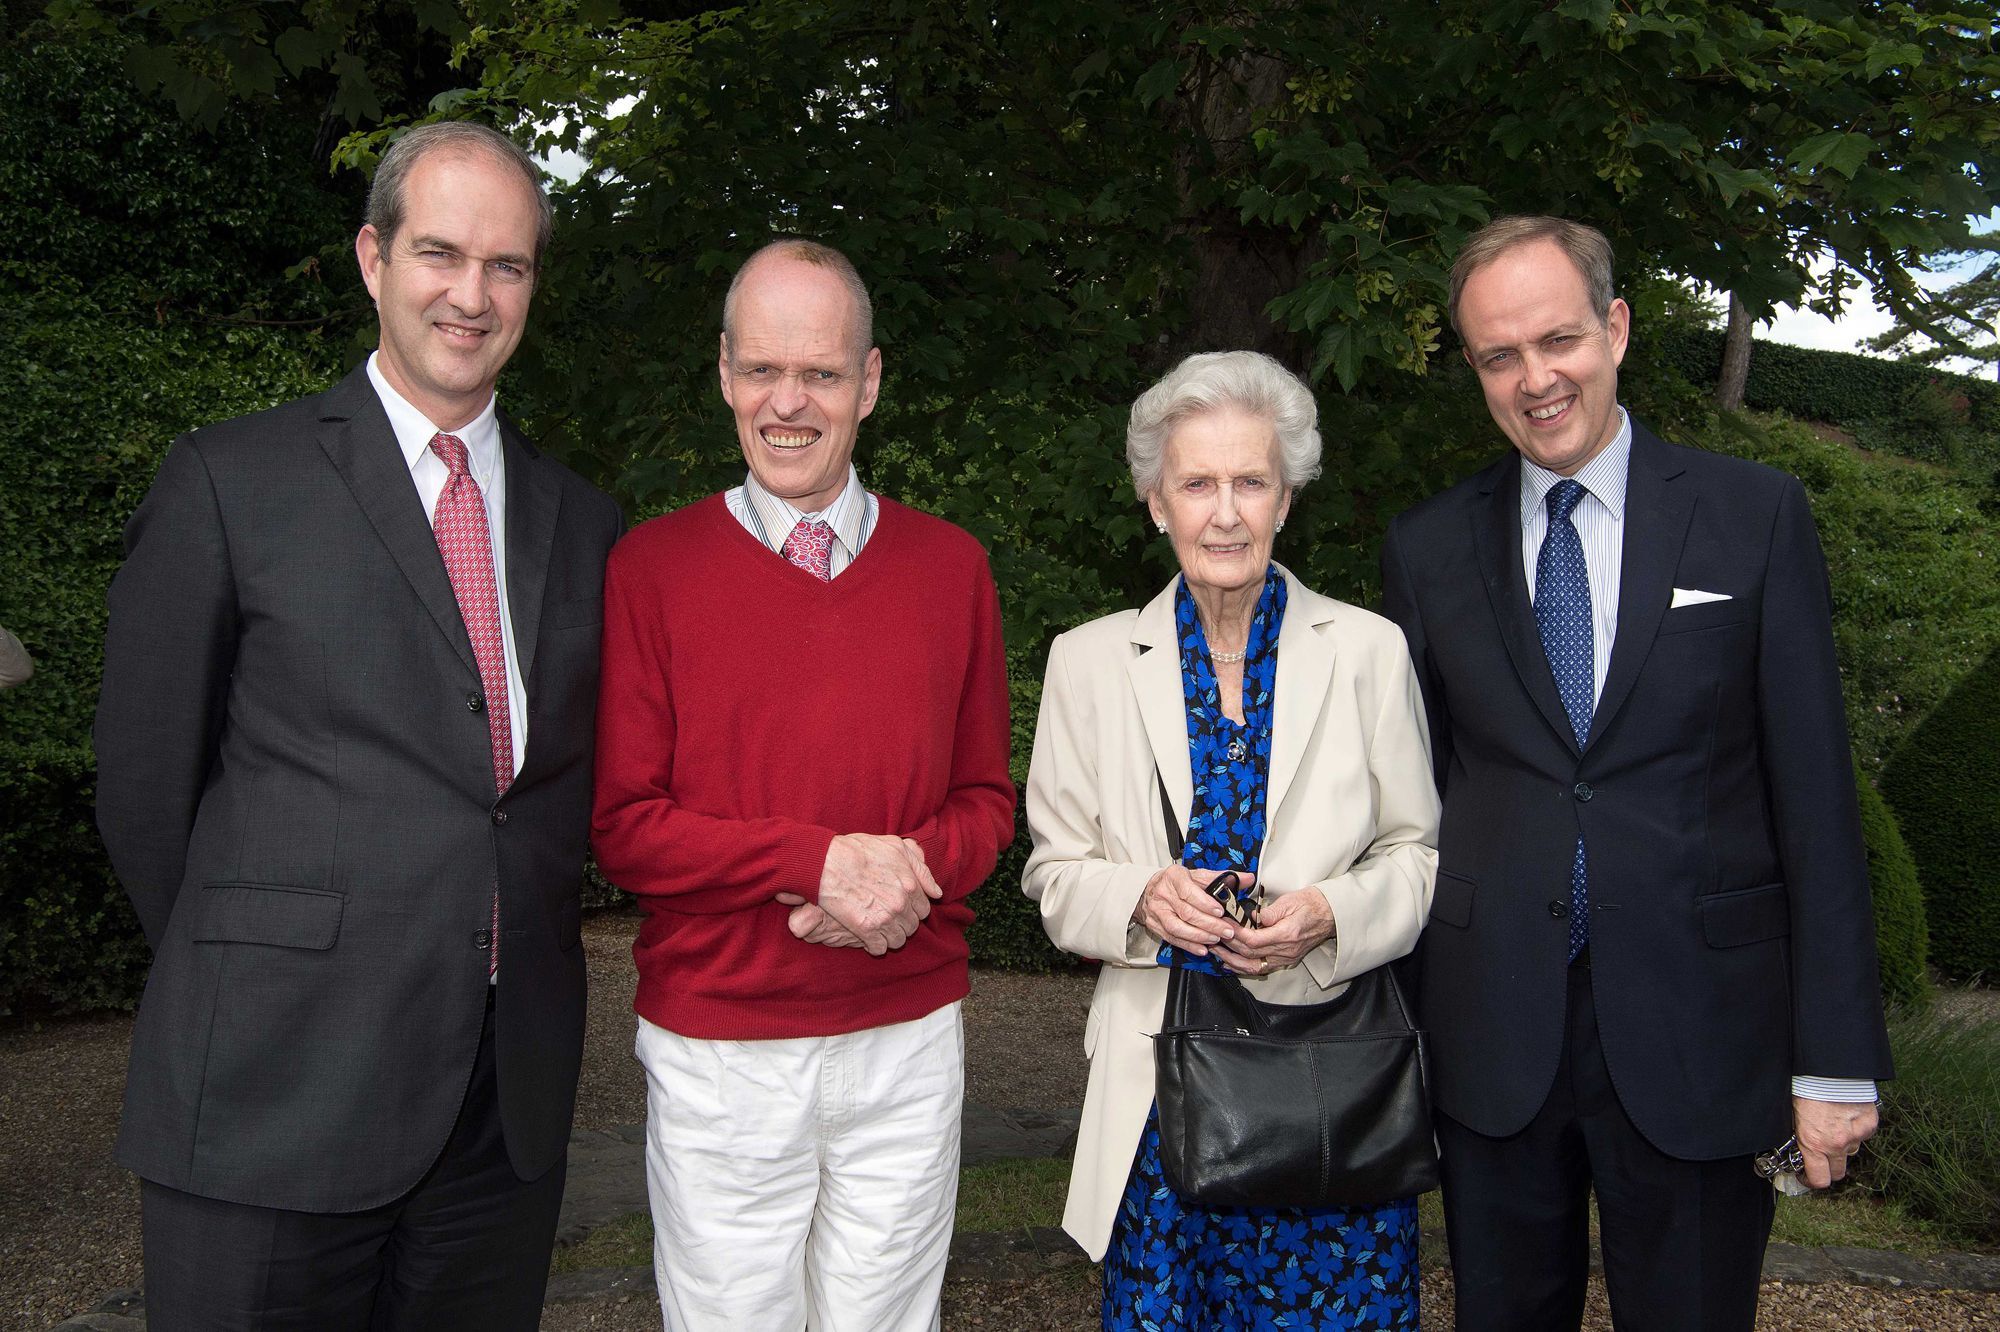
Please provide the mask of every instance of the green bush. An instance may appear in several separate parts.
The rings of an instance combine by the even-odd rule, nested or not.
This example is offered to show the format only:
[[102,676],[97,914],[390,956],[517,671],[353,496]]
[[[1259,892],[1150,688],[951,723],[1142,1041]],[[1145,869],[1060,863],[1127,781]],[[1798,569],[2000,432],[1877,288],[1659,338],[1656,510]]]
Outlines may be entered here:
[[1927,932],[1925,905],[1915,863],[1909,852],[1894,815],[1875,788],[1857,770],[1856,781],[1875,917],[1881,988],[1886,1002],[1920,1008],[1929,1005],[1932,995],[1926,966]]
[[1908,1213],[1935,1223],[1944,1242],[1969,1247],[2000,1243],[2000,1020],[1947,1014],[1941,1005],[1929,1011],[1899,1010],[1891,1014],[1890,1031],[1898,1077],[1883,1084],[1882,1130],[1857,1159],[1857,1178],[1902,1205]]
[[[967,936],[973,963],[1022,971],[1048,972],[1075,962],[1053,946],[1042,927],[1038,906],[1021,892],[1022,874],[1030,845],[1025,818],[1017,806],[1014,838],[1001,851],[995,870],[970,901],[976,914]],[[1040,661],[1029,661],[1026,652],[1010,652],[1011,776],[1023,798],[1041,692]]]
[[87,749],[47,743],[0,747],[0,835],[0,1017],[23,1011],[59,1013],[134,1006],[151,958],[126,897],[113,876],[93,828],[94,762]]
[[[1779,411],[1804,420],[1826,422],[1849,430],[1863,446],[1925,461],[1990,473],[2000,462],[2000,384],[1919,365],[1856,354],[1755,341],[1745,391],[1745,405],[1757,410]],[[1711,386],[1720,376],[1724,334],[1711,329],[1685,326],[1661,329],[1650,336],[1649,345],[1693,384]]]
[[1882,776],[1883,794],[1895,810],[1923,884],[1931,935],[1930,959],[1943,973],[1959,979],[2000,979],[2000,765],[2000,652],[1988,657],[1929,715],[1892,757]]
[[[1808,493],[1829,569],[1836,643],[1854,749],[1865,773],[1875,774],[1912,728],[2000,643],[2000,520],[1988,485],[1947,471],[1867,456],[1792,422],[1731,414],[1688,442],[1762,462],[1798,477]],[[1897,809],[1928,891],[1930,886],[1910,813],[1885,786],[1884,794]]]

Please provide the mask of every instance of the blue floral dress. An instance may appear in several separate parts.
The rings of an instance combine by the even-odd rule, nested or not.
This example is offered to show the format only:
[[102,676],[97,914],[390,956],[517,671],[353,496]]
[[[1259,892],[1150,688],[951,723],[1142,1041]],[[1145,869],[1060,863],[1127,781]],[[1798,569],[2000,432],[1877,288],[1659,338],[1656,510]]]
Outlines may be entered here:
[[[1418,1328],[1417,1218],[1414,1198],[1365,1209],[1211,1208],[1182,1202],[1165,1181],[1160,1159],[1157,1112],[1151,1111],[1118,1210],[1104,1264],[1102,1327],[1122,1332],[1263,1332],[1268,1329],[1310,1329],[1314,1332]],[[1246,647],[1243,688],[1243,725],[1224,716],[1208,648],[1190,592],[1183,581],[1176,597],[1176,617],[1195,795],[1182,860],[1190,868],[1257,870],[1265,832],[1265,811],[1278,638],[1287,600],[1284,579],[1274,567],[1268,570]],[[1212,958],[1185,957],[1182,965],[1224,971]],[[1170,966],[1173,949],[1163,945],[1158,960]]]

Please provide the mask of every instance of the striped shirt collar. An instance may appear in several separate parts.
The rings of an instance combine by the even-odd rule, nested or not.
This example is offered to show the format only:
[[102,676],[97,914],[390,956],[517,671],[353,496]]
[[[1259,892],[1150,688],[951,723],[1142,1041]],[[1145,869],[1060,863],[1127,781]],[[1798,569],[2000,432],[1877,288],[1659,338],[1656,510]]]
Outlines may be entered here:
[[[1630,419],[1624,408],[1619,406],[1620,428],[1610,443],[1571,477],[1608,509],[1614,521],[1622,522],[1627,486],[1632,435]],[[1565,477],[1522,456],[1520,492],[1521,531],[1527,531],[1532,517],[1543,506],[1547,493]]]
[[866,537],[867,497],[854,466],[850,462],[845,486],[831,504],[816,513],[805,513],[786,500],[772,494],[760,484],[753,473],[747,473],[742,495],[756,524],[749,526],[772,551],[779,552],[795,526],[802,520],[819,519],[826,522],[850,560],[857,556]]

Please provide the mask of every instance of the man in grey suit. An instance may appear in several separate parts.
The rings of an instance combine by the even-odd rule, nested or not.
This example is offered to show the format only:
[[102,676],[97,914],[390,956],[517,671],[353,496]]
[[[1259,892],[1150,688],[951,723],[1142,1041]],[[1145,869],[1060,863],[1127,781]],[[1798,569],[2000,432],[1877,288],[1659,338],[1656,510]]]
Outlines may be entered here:
[[355,249],[380,320],[380,350],[329,392],[191,433],[175,443],[126,533],[127,561],[113,584],[96,742],[99,828],[156,955],[135,1028],[117,1158],[142,1178],[147,1309],[153,1328],[534,1328],[563,1184],[585,1013],[578,893],[588,831],[603,563],[623,524],[614,502],[535,449],[495,408],[494,383],[519,340],[549,233],[550,211],[532,162],[501,134],[459,123],[411,130],[382,159]]

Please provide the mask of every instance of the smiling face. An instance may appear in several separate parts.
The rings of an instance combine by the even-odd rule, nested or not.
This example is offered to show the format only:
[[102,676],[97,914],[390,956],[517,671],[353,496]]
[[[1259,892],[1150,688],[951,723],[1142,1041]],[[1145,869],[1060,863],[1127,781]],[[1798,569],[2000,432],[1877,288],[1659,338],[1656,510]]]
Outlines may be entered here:
[[779,254],[760,259],[741,280],[734,309],[734,328],[723,333],[718,366],[723,394],[733,413],[746,463],[760,485],[808,514],[826,508],[844,487],[860,423],[875,406],[881,374],[880,350],[856,346],[857,309],[851,292],[831,269]]
[[1582,275],[1554,240],[1538,240],[1510,249],[1466,278],[1460,298],[1459,325],[1469,363],[1477,371],[1489,411],[1514,446],[1529,460],[1565,476],[1572,475],[1607,445],[1617,432],[1617,371],[1627,345],[1630,312],[1622,300],[1613,300],[1604,320],[1597,319]]
[[1276,431],[1270,419],[1231,408],[1220,408],[1183,419],[1172,430],[1163,449],[1160,481],[1146,499],[1154,520],[1163,523],[1191,590],[1240,591],[1263,584],[1277,526],[1289,510],[1290,495],[1282,485]]
[[404,220],[385,246],[373,226],[364,226],[356,240],[357,259],[380,319],[379,367],[390,384],[442,430],[455,430],[483,411],[499,375],[521,338],[533,289],[539,206],[534,190],[514,167],[487,153],[439,149],[415,162],[404,185]]

